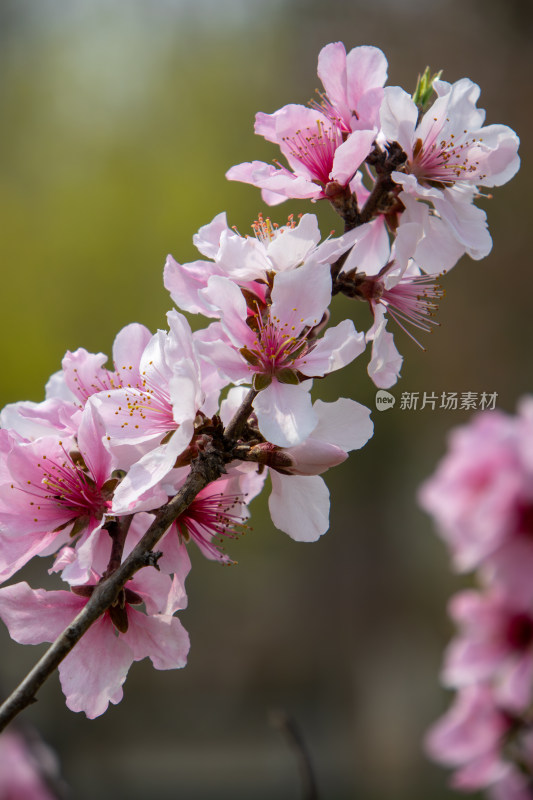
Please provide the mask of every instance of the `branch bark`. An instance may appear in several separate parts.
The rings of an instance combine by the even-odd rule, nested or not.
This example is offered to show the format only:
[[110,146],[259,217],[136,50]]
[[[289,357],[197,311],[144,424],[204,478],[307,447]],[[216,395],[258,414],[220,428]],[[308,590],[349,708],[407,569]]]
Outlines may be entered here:
[[286,712],[286,711],[280,710],[271,710],[270,715],[271,723],[283,734],[289,746],[294,753],[296,758],[301,780],[302,796],[302,800],[319,800],[318,789],[311,756],[301,733],[294,719]]
[[227,440],[233,441],[237,441],[251,413],[253,400],[254,400],[258,393],[255,389],[250,389],[233,418],[227,426],[224,432],[224,435]]
[[[351,193],[348,186],[342,187],[334,182],[327,184],[326,191],[330,204],[344,221],[344,234],[370,221],[378,214],[382,213],[386,214],[402,206],[397,199],[397,194],[401,188],[391,179],[391,173],[402,167],[408,157],[397,142],[391,142],[385,151],[376,146],[365,161],[374,168],[376,175],[374,185],[363,207],[359,210],[356,195]],[[331,271],[333,286],[333,295],[341,290],[337,284],[337,280],[350,251],[349,249],[331,265]]]

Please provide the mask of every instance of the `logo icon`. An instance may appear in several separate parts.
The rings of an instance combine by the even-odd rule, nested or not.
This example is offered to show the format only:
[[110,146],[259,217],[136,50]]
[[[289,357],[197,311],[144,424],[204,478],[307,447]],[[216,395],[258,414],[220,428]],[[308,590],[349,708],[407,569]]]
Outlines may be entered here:
[[375,401],[376,408],[381,411],[387,410],[393,407],[396,400],[394,396],[390,393],[384,390],[378,390],[376,394]]

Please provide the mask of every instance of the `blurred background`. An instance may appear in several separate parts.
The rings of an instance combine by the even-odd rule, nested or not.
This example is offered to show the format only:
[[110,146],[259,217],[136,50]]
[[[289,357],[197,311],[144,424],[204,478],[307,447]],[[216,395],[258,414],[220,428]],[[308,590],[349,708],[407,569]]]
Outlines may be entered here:
[[[131,320],[162,328],[171,302],[162,285],[162,268],[168,251],[182,262],[197,258],[191,235],[222,209],[243,234],[264,207],[257,189],[225,181],[224,172],[239,161],[275,158],[276,149],[252,133],[255,112],[272,112],[288,102],[305,103],[315,95],[317,52],[329,41],[378,45],[389,58],[389,83],[412,91],[426,64],[452,82],[466,75],[481,85],[488,121],[509,124],[521,136],[522,171],[484,203],[494,241],[493,253],[481,263],[464,258],[444,281],[447,294],[438,317],[442,325],[427,339],[424,353],[399,331],[396,341],[405,358],[402,381],[393,390],[399,402],[401,392],[497,392],[499,407],[512,412],[519,396],[533,390],[531,359],[533,278],[529,253],[531,109],[533,7],[528,0],[327,0],[6,0],[0,2],[0,96],[3,115],[0,181],[2,296],[0,359],[3,369],[0,403],[43,399],[43,386],[68,348],[110,353],[115,333]],[[194,552],[187,611],[180,616],[193,640],[189,664],[183,672],[156,672],[144,661],[130,669],[123,702],[92,722],[66,709],[57,678],[51,678],[26,716],[57,751],[73,798],[288,800],[301,796],[296,764],[280,733],[268,722],[272,709],[284,709],[295,718],[311,750],[322,800],[442,800],[453,797],[445,771],[425,760],[422,735],[450,702],[437,683],[442,651],[452,632],[444,611],[448,596],[465,582],[450,573],[447,553],[415,501],[417,488],[444,452],[447,430],[470,419],[469,411],[401,411],[398,404],[386,413],[374,411],[375,434],[370,443],[327,477],[332,496],[331,531],[314,545],[297,544],[271,526],[263,499],[253,505],[253,531],[229,550],[239,566],[224,570]],[[375,409],[365,358],[316,388],[325,400],[345,393]],[[19,647],[1,630],[1,683],[9,691],[34,662],[41,648]],[[328,206],[288,203],[268,212],[281,225],[290,212],[316,211],[324,234],[341,225]],[[44,561],[22,575],[37,587]],[[363,310],[340,299],[337,317]]]

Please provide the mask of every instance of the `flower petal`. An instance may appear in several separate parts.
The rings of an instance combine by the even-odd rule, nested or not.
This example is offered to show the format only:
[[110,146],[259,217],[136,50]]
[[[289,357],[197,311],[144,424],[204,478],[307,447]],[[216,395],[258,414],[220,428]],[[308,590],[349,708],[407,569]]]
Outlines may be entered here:
[[317,476],[285,476],[270,470],[272,485],[272,492],[269,499],[269,507],[273,523],[281,530],[297,541],[315,541],[329,529],[329,492],[323,480]]

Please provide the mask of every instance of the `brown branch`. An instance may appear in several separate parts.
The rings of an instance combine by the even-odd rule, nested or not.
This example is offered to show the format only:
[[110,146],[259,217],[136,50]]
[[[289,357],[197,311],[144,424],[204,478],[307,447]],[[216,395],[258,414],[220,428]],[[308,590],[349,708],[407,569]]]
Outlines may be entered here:
[[360,216],[356,195],[351,192],[348,185],[343,186],[335,181],[332,181],[325,185],[324,193],[335,211],[343,220],[345,233],[361,225]]
[[368,222],[377,214],[382,213],[387,214],[397,203],[397,194],[401,187],[392,180],[391,173],[400,169],[406,163],[407,155],[396,141],[388,144],[385,150],[375,147],[366,160],[368,164],[374,167],[376,174],[376,178],[373,188],[360,213],[360,225]]
[[119,567],[121,562],[126,539],[129,528],[133,519],[133,515],[129,515],[109,521],[104,527],[108,532],[112,540],[112,548],[107,568],[102,577],[104,579],[108,577]]
[[294,753],[296,758],[300,775],[302,791],[302,800],[319,800],[318,790],[311,757],[302,735],[294,719],[284,710],[272,710],[269,715],[271,724],[279,730],[284,736],[289,746]]
[[253,400],[254,400],[258,393],[255,389],[250,389],[233,418],[224,431],[224,436],[229,442],[233,442],[237,441],[251,413]]
[[[397,142],[391,142],[383,150],[376,146],[366,159],[366,163],[375,168],[376,178],[372,190],[361,210],[359,212],[356,195],[350,192],[349,186],[343,187],[334,182],[327,184],[325,191],[331,205],[344,221],[344,234],[370,221],[378,214],[387,214],[403,207],[396,197],[401,187],[392,180],[391,173],[401,168],[408,157]],[[333,284],[333,295],[341,290],[335,284],[350,251],[349,249],[338,258],[331,266],[331,272]]]

